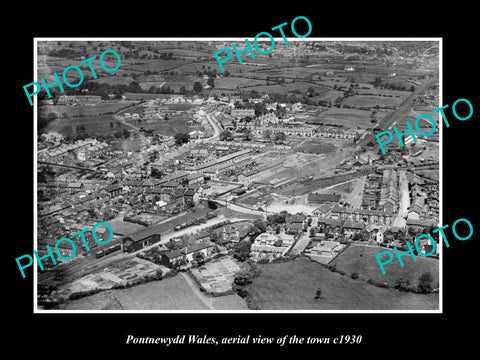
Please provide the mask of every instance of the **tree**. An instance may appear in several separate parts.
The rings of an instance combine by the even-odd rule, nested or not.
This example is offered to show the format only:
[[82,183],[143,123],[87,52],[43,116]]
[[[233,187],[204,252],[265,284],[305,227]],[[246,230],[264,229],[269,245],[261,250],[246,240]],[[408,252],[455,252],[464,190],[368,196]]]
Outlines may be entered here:
[[189,142],[190,138],[189,134],[185,133],[176,133],[174,136],[175,142],[177,145],[181,145]]
[[251,283],[252,281],[253,273],[245,270],[238,272],[234,279],[234,283],[239,286],[243,286]]
[[395,283],[394,288],[403,291],[409,291],[411,290],[411,286],[409,280],[407,279],[402,278],[398,278]]
[[429,272],[425,272],[419,277],[417,286],[420,291],[424,293],[427,293],[431,291],[432,287],[433,278],[431,274]]
[[262,233],[266,231],[266,226],[267,224],[261,219],[256,219],[253,221],[253,225]]
[[125,128],[123,128],[122,133],[123,136],[126,140],[130,135],[129,131]]
[[197,262],[197,264],[201,265],[204,264],[204,259],[205,257],[203,253],[201,252],[197,252],[193,255],[193,259]]
[[220,239],[220,235],[216,232],[212,232],[210,235],[210,241],[215,242],[216,242]]
[[208,200],[207,203],[208,207],[213,210],[217,209],[217,204],[212,200]]
[[271,138],[271,130],[267,129],[265,130],[264,130],[263,134],[263,138],[267,140],[270,140]]
[[207,85],[208,85],[213,89],[215,86],[214,82],[214,78],[213,77],[209,77],[207,81]]
[[318,299],[321,297],[321,288],[317,288],[315,295],[316,296],[313,298]]
[[193,90],[196,92],[200,92],[204,89],[203,88],[200,82],[195,82],[193,86]]
[[244,128],[242,131],[242,132],[244,135],[244,139],[247,141],[251,141],[252,139],[252,135],[251,131],[247,128]]
[[233,136],[231,132],[227,130],[222,132],[221,132],[219,136],[221,141],[229,141],[233,140]]
[[281,132],[279,132],[275,134],[274,141],[276,143],[281,143],[285,142],[286,138],[286,137],[285,133]]
[[234,245],[233,252],[233,254],[232,252],[233,257],[240,261],[244,261],[249,257],[251,249],[251,244],[249,240],[243,240]]

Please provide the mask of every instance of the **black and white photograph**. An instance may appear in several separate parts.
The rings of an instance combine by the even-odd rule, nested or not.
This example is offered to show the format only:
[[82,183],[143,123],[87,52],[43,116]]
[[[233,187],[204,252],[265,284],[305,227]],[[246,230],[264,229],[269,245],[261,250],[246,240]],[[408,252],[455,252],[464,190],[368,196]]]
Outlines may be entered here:
[[262,357],[266,353],[270,358],[378,357],[396,353],[417,358],[437,356],[451,350],[468,354],[475,347],[477,332],[467,327],[474,322],[479,227],[476,164],[479,107],[475,9],[467,4],[375,3],[135,3],[57,4],[31,4],[6,15],[16,20],[4,22],[3,137],[4,250],[5,352],[25,357],[31,348],[36,356],[112,358]]
[[[272,41],[256,41],[261,52],[275,47],[269,54],[246,52],[221,65],[212,55],[217,52],[234,53],[233,46],[248,48],[245,40],[132,39],[78,40],[37,39],[37,82],[44,84],[37,96],[37,248],[44,269],[36,268],[37,310],[281,311],[286,310],[440,310],[441,270],[439,259],[439,228],[440,190],[440,111],[441,40],[353,39],[324,40],[315,38],[292,39],[286,45],[280,37]],[[433,235],[415,241],[423,233]],[[411,249],[413,253],[391,257]],[[57,75],[63,90],[55,83]]]

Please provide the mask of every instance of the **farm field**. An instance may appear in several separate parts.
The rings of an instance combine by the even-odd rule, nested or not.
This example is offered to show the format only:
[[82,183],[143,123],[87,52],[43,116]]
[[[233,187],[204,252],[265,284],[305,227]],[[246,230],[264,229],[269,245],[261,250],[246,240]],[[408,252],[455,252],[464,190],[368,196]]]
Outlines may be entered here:
[[81,117],[67,118],[56,119],[48,124],[45,129],[46,132],[51,131],[58,132],[65,135],[75,134],[76,126],[83,125],[87,134],[104,135],[108,135],[114,132],[125,128],[128,130],[131,128],[118,124],[111,128],[110,125],[111,121],[114,125],[116,121],[111,113],[104,115],[85,116]]
[[189,116],[172,116],[167,120],[162,119],[148,120],[143,120],[139,122],[138,120],[127,120],[126,122],[138,127],[144,127],[147,131],[151,129],[166,136],[172,136],[179,132],[187,133],[196,130],[204,131],[204,127],[191,127],[186,124],[192,118]]
[[356,96],[352,96],[348,97],[342,101],[342,106],[348,106],[357,108],[360,107],[364,107],[373,108],[377,105],[381,107],[397,107],[402,103],[403,99],[395,97],[384,97],[361,95]]
[[[178,275],[177,276],[158,281],[154,281],[136,286],[126,289],[105,291],[100,293],[76,300],[67,302],[63,305],[63,309],[70,310],[209,310],[209,308],[197,295],[182,276]],[[235,310],[246,309],[245,301],[236,295],[228,295],[220,297],[210,298],[212,304],[215,309],[222,309]]]
[[317,119],[318,122],[329,123],[333,124],[342,125],[348,128],[371,128],[370,117],[370,111],[364,110],[355,109],[335,108],[330,108],[322,113]]
[[410,256],[404,256],[402,259],[404,263],[404,268],[395,259],[389,264],[385,265],[385,275],[382,274],[375,255],[387,249],[379,247],[370,247],[352,244],[348,248],[329,264],[335,265],[338,270],[343,270],[349,275],[354,272],[358,273],[360,279],[366,280],[371,279],[378,281],[385,282],[391,285],[395,285],[395,282],[399,279],[409,280],[412,285],[416,285],[419,277],[425,272],[430,272],[434,279],[433,286],[438,288],[439,274],[439,260],[434,258],[428,257],[417,256],[417,261],[414,262]]
[[260,92],[285,94],[291,92],[298,92],[301,94],[307,93],[308,88],[312,87],[323,99],[324,94],[326,97],[331,90],[331,89],[323,86],[301,81],[295,82],[288,82],[284,84],[277,84],[267,85],[251,86],[243,87],[242,89],[247,91],[250,90],[254,90]]
[[299,146],[295,147],[293,151],[300,152],[316,154],[325,154],[332,153],[339,150],[339,146],[327,140],[321,139],[308,139],[299,144]]
[[127,107],[136,103],[136,101],[123,101],[119,102],[103,102],[98,104],[92,105],[73,105],[75,106],[67,105],[42,105],[41,109],[43,113],[47,114],[51,113],[55,113],[59,116],[72,117],[80,117],[85,116],[100,115],[108,113],[114,113],[123,108]]
[[[261,310],[410,310],[434,310],[439,308],[439,299],[438,294],[417,294],[391,289],[380,288],[329,270],[325,267],[307,258],[303,257],[292,261],[259,265],[260,275],[254,278],[252,284],[248,285],[247,289],[253,300]],[[319,286],[321,290],[321,298],[317,300],[313,298]]]

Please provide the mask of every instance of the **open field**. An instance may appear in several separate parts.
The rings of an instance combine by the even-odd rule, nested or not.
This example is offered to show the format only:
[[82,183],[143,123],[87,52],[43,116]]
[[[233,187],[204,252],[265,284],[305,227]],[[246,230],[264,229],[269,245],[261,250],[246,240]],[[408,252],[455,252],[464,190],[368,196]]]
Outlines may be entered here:
[[342,101],[342,106],[346,106],[345,105],[358,108],[363,107],[373,108],[377,105],[381,107],[386,107],[399,106],[403,100],[403,98],[395,97],[384,97],[361,95],[356,96],[352,96],[348,97]]
[[335,265],[337,269],[345,271],[349,275],[354,272],[359,273],[359,279],[367,280],[372,279],[378,281],[385,282],[394,286],[396,281],[401,278],[409,281],[412,285],[416,285],[419,277],[425,272],[430,272],[434,279],[433,286],[438,288],[439,274],[439,262],[436,258],[417,256],[415,263],[410,256],[404,256],[401,260],[405,263],[403,268],[394,257],[393,261],[385,266],[386,275],[383,275],[380,268],[375,255],[387,249],[379,247],[370,247],[353,244],[341,254],[333,261],[329,264]]
[[[439,302],[438,294],[417,294],[390,289],[380,288],[331,271],[319,264],[303,257],[293,261],[258,265],[262,273],[253,279],[252,284],[248,285],[247,290],[260,309],[283,310],[414,310],[438,310]],[[321,298],[317,300],[313,298],[319,286],[321,290]]]
[[136,120],[127,120],[126,122],[138,127],[142,127],[148,130],[152,130],[166,136],[172,136],[179,132],[187,133],[193,131],[194,129],[204,131],[203,127],[191,127],[186,124],[192,118],[187,116],[171,116],[168,120],[160,119],[144,120],[140,122]]
[[[342,125],[348,128],[371,128],[370,117],[371,112],[366,110],[352,109],[338,108],[332,107],[327,110],[319,115],[317,119],[318,123],[325,123]],[[309,122],[313,122],[310,119]]]
[[260,92],[285,94],[291,92],[300,94],[304,95],[311,86],[323,99],[323,96],[328,96],[329,92],[332,91],[331,89],[326,87],[308,82],[298,81],[294,82],[288,82],[284,84],[280,84],[272,83],[272,85],[265,85],[251,86],[243,87],[242,89],[247,91],[250,90],[254,90]]
[[[108,310],[112,309],[117,310],[209,310],[209,308],[190,287],[185,278],[177,274],[177,276],[158,281],[154,281],[129,288],[120,290],[109,290],[90,296],[73,301],[69,301],[63,305],[63,309],[72,310]],[[210,299],[214,308],[231,310],[246,309],[245,303],[238,295],[229,295]]]
[[108,113],[112,113],[116,112],[121,109],[136,103],[135,101],[124,101],[120,102],[103,102],[98,104],[92,105],[42,105],[41,109],[44,114],[55,113],[59,116],[72,117],[78,117],[85,116],[100,115]]
[[[105,115],[99,115],[78,117],[57,119],[48,124],[45,129],[46,132],[51,131],[58,132],[65,135],[76,134],[76,126],[83,125],[87,134],[104,135],[112,134],[116,131],[124,129],[130,130],[130,128],[117,123],[112,114],[107,114]],[[113,128],[109,126],[111,122],[114,124]]]
[[332,153],[339,150],[339,148],[337,145],[330,141],[322,139],[309,139],[304,141],[298,146],[293,149],[297,152],[300,152],[316,154],[325,154]]

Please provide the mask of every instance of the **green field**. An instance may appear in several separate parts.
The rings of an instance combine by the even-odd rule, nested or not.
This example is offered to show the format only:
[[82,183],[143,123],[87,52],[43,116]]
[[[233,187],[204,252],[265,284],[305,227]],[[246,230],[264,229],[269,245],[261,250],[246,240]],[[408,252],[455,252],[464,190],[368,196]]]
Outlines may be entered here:
[[[108,135],[120,130],[120,131],[124,128],[130,131],[131,127],[125,126],[118,123],[113,119],[113,115],[109,114],[107,115],[100,115],[79,117],[56,119],[48,124],[45,129],[46,132],[51,131],[58,132],[65,135],[76,134],[76,126],[83,125],[87,134],[102,135]],[[110,123],[113,123],[113,128],[110,127]]]
[[[347,128],[371,128],[370,117],[370,111],[364,110],[355,109],[337,108],[333,107],[320,114],[317,118],[317,122],[333,124],[343,125]],[[310,118],[309,121],[313,121]]]
[[349,275],[354,272],[359,273],[359,279],[367,280],[372,279],[378,281],[385,282],[393,286],[397,280],[401,278],[408,280],[412,285],[416,285],[418,280],[419,276],[425,272],[430,272],[434,279],[433,283],[434,287],[438,287],[439,275],[439,263],[438,259],[427,257],[417,256],[417,261],[414,262],[410,256],[405,256],[401,259],[404,263],[404,267],[401,267],[394,255],[393,261],[385,266],[386,275],[383,275],[380,268],[375,255],[387,249],[384,248],[370,247],[352,244],[352,245],[331,262],[330,265],[335,265],[337,269],[345,271]]
[[300,152],[316,154],[326,154],[338,151],[338,147],[334,144],[326,140],[320,139],[311,139],[304,141],[298,146],[293,149],[297,152]]
[[[118,290],[109,290],[87,297],[65,303],[62,308],[69,310],[209,310],[209,308],[191,288],[184,278],[180,275],[159,281],[155,281],[143,284],[126,289]],[[217,309],[233,310],[246,309],[245,303],[237,294],[213,298],[209,298],[213,307]]]
[[[412,310],[436,310],[440,307],[438,294],[418,294],[391,289],[377,287],[360,280],[354,280],[349,277],[329,270],[325,267],[303,257],[292,261],[257,265],[261,271],[260,275],[254,278],[252,284],[248,285],[247,289],[253,301],[261,310]],[[314,299],[316,290],[321,287],[321,299]]]
[[393,107],[391,106],[397,107],[401,104],[403,100],[402,98],[392,97],[364,96],[359,95],[357,96],[352,96],[348,97],[342,101],[342,106],[346,105],[352,107],[357,107],[355,108],[363,107],[374,108],[377,104],[381,107]]
[[132,105],[136,103],[136,101],[124,101],[118,102],[104,102],[93,105],[77,105],[73,106],[69,105],[42,105],[38,108],[43,114],[55,113],[59,116],[72,117],[79,117],[86,116],[101,115],[109,113],[114,113],[127,106]]
[[202,131],[206,130],[202,127],[191,127],[187,125],[187,121],[192,117],[179,115],[180,116],[171,116],[168,120],[160,119],[144,120],[140,121],[132,120],[127,120],[127,122],[133,125],[138,127],[142,127],[147,130],[152,130],[166,136],[172,136],[179,132],[188,133],[194,130],[198,130]]

